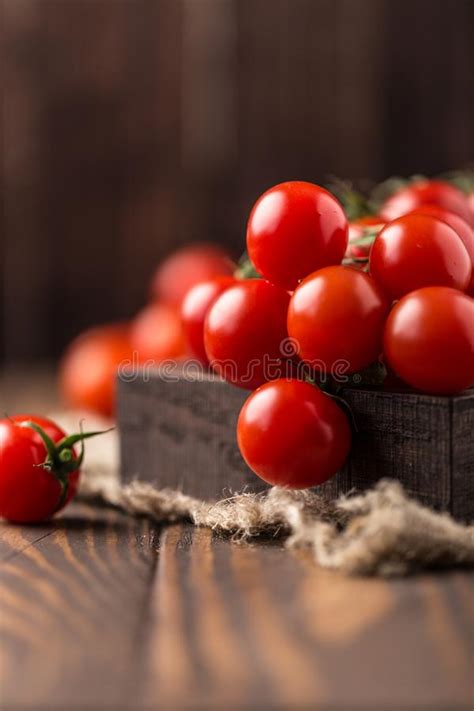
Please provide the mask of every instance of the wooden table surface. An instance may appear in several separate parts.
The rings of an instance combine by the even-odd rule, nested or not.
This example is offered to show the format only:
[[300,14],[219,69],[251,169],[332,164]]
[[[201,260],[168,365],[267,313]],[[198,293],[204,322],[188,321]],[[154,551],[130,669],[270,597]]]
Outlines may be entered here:
[[[473,663],[474,583],[472,574],[459,571],[391,580],[350,578],[316,567],[306,552],[288,552],[278,540],[243,545],[184,524],[160,529],[150,522],[78,503],[73,505],[52,523],[36,526],[0,525],[1,630],[0,665],[0,700],[2,709],[106,709],[177,708],[256,709],[265,708],[364,709],[473,709]],[[33,381],[29,374],[1,381],[1,410],[48,409],[53,392],[46,377]]]

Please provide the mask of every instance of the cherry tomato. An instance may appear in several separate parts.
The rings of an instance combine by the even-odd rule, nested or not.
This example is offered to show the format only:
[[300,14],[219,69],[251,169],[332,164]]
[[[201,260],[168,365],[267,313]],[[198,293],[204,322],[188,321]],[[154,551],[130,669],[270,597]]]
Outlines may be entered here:
[[408,214],[413,215],[428,215],[444,222],[454,229],[466,247],[472,261],[474,261],[474,234],[473,230],[468,223],[457,215],[435,205],[426,205],[417,209]]
[[442,181],[434,180],[420,180],[398,190],[385,201],[380,211],[380,215],[388,223],[424,205],[436,205],[448,211],[458,215],[468,223],[473,224],[468,202],[464,193],[453,185]]
[[411,291],[426,286],[447,286],[464,290],[469,286],[472,270],[471,260],[466,248],[461,239],[449,225],[433,217],[425,215],[407,215],[386,225],[377,236],[370,252],[370,273],[392,299],[396,299]]
[[474,296],[474,232],[470,225],[457,215],[449,212],[437,206],[429,205],[417,209],[409,214],[426,214],[441,220],[454,229],[466,247],[470,257],[472,266],[471,279],[466,291],[469,295]]
[[317,269],[328,265],[339,264],[343,258],[346,250],[348,238],[348,227],[346,218],[342,207],[335,197],[320,187],[311,183],[299,181],[281,183],[268,190],[256,202],[251,212],[247,229],[247,246],[249,257],[257,271],[271,282],[291,291],[295,288],[300,280]]
[[346,257],[354,259],[363,259],[368,258],[371,246],[371,243],[361,244],[352,244],[356,241],[361,239],[368,228],[378,226],[383,227],[385,223],[383,219],[377,215],[369,215],[353,221],[349,224],[349,242],[346,251]]
[[219,276],[228,276],[232,275],[236,267],[226,251],[217,245],[205,243],[198,243],[183,247],[170,255],[158,266],[152,280],[151,289],[152,297],[162,303],[166,303],[179,308],[187,292],[197,283]]
[[355,372],[369,365],[377,359],[382,350],[382,336],[385,319],[389,309],[389,304],[379,287],[370,276],[351,267],[335,266],[322,269],[307,277],[296,289],[291,299],[288,314],[288,334],[299,346],[299,356],[315,369],[335,375]]
[[177,359],[183,357],[186,353],[185,337],[179,311],[175,308],[164,304],[152,303],[145,307],[135,318],[131,325],[130,332],[130,342],[133,351],[137,353],[139,362],[152,361],[158,363],[166,359]]
[[206,316],[209,309],[216,299],[221,294],[228,288],[236,283],[236,279],[229,277],[217,277],[213,279],[199,283],[189,290],[183,302],[181,312],[183,327],[188,346],[192,354],[201,361],[204,365],[208,365],[209,361],[205,350],[204,341],[204,325]]
[[399,376],[412,387],[431,394],[454,394],[474,385],[474,300],[457,290],[444,287],[427,287],[412,292],[401,299],[393,308],[387,321],[384,334],[384,354],[387,361]]
[[237,431],[238,442],[241,453],[248,465],[257,475],[270,484],[294,488],[303,488],[320,485],[334,475],[343,465],[348,455],[351,441],[351,432],[347,417],[335,401],[311,384],[295,380],[280,379],[263,385],[248,397],[239,415]]
[[290,296],[286,291],[266,281],[258,279],[249,279],[237,283],[219,296],[209,310],[205,322],[204,335],[205,349],[209,360],[214,370],[227,380],[243,388],[254,389],[266,381],[280,376],[284,352],[284,344],[287,337],[286,318]]
[[[79,469],[68,466],[69,472],[63,476],[67,477],[67,489],[63,496],[63,488],[58,477],[61,473],[41,466],[48,460],[48,452],[40,435],[30,427],[22,426],[23,423],[33,422],[40,426],[51,440],[56,444],[66,437],[65,432],[49,419],[32,415],[18,415],[11,418],[0,419],[0,516],[14,522],[37,522],[48,518],[54,513],[64,507],[74,496],[77,490],[79,481]],[[77,455],[73,447],[69,447],[72,459],[77,461]]]
[[121,363],[130,359],[132,354],[129,339],[129,331],[128,326],[121,324],[113,324],[93,328],[83,333],[71,343],[62,360],[60,371],[60,389],[64,401],[69,407],[88,410],[110,417],[114,412],[115,394],[115,381],[118,368]]

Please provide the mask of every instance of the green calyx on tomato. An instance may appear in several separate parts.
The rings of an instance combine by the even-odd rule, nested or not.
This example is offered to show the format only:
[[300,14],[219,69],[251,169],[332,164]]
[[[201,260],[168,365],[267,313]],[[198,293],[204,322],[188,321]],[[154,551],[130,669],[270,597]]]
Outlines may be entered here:
[[354,238],[349,240],[348,246],[346,251],[346,255],[341,263],[346,266],[354,266],[360,269],[368,265],[370,249],[378,234],[384,228],[384,223],[380,223],[360,228],[360,236]]
[[260,273],[259,274],[250,260],[246,250],[242,255],[238,262],[237,267],[234,272],[234,277],[237,279],[245,279],[262,278]]
[[361,192],[355,189],[353,185],[350,181],[333,176],[330,180],[326,187],[332,194],[336,196],[342,205],[349,221],[353,221],[371,215],[372,211],[366,196]]
[[[57,507],[57,509],[61,509],[68,496],[69,484],[69,475],[80,469],[84,458],[84,440],[109,432],[112,428],[103,431],[85,432],[76,433],[66,436],[56,444],[39,424],[31,420],[15,423],[19,428],[29,428],[34,430],[40,437],[44,444],[47,454],[45,461],[40,466],[50,472],[53,477],[57,480],[61,488],[61,492]],[[81,450],[79,456],[76,456],[73,448],[79,441],[81,445]]]

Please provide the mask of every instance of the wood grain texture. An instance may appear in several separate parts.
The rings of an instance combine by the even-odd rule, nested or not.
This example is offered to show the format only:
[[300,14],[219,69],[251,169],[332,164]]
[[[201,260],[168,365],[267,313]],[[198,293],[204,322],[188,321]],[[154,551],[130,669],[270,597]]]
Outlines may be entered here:
[[2,548],[10,548],[10,554],[1,562],[2,608],[0,623],[6,660],[2,667],[2,702],[7,708],[9,704],[29,708],[47,707],[50,702],[64,709],[73,703],[79,707],[93,707],[100,699],[118,707],[131,700],[132,689],[130,681],[133,677],[140,643],[139,635],[155,560],[153,541],[155,533],[147,523],[127,518],[115,513],[104,513],[76,506],[52,524],[32,528],[1,526]]
[[[155,482],[159,485],[180,488],[186,493],[205,498],[219,498],[233,491],[261,491],[268,487],[251,473],[239,453],[236,440],[236,423],[242,405],[249,393],[206,375],[198,379],[161,376],[158,370],[119,383],[118,414],[121,432],[122,474],[126,482],[136,477]],[[409,493],[433,508],[450,511],[459,519],[474,519],[474,442],[472,436],[474,425],[474,390],[452,397],[436,397],[405,391],[391,392],[378,388],[346,388],[341,393],[352,410],[357,428],[349,459],[343,470],[318,490],[329,499],[354,489],[362,490],[372,487],[382,476],[399,479]]]
[[[223,387],[220,380],[209,378],[204,382],[177,379],[168,383],[151,373],[149,377],[138,377],[129,382],[122,381],[118,383],[118,418],[121,435],[121,450],[122,470],[125,481],[135,477],[159,482],[160,486],[178,488],[197,496],[220,496],[224,489],[229,493],[248,485],[259,487],[253,475],[243,461],[236,447],[235,435],[238,413],[248,395],[246,390]],[[266,488],[262,481],[260,489]]]
[[470,661],[472,653],[473,575],[454,573],[395,581],[348,578],[316,568],[307,552],[290,553],[276,540],[243,545],[185,525],[158,530],[145,521],[126,519],[120,514],[74,505],[51,525],[30,527],[0,526],[1,550],[10,552],[0,563],[1,607],[1,709],[76,708],[97,709],[272,708],[373,709],[468,709],[472,691]]

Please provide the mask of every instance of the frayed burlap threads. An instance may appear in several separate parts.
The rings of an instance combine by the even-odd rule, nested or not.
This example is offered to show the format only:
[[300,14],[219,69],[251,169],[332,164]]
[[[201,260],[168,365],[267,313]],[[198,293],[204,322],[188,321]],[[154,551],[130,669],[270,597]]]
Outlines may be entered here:
[[382,480],[371,490],[355,496],[344,497],[329,503],[312,491],[292,491],[276,487],[263,494],[240,493],[217,502],[206,502],[173,490],[160,489],[148,483],[138,481],[123,486],[118,479],[117,437],[114,432],[89,443],[80,493],[83,499],[116,507],[132,515],[146,516],[162,524],[185,520],[244,539],[263,534],[284,535],[288,547],[305,547],[311,550],[317,564],[350,574],[377,575],[403,575],[427,568],[474,564],[474,526],[466,526],[455,521],[447,514],[435,513],[407,496],[399,482]]
[[456,523],[449,515],[435,513],[408,498],[398,482],[382,480],[374,489],[355,497],[343,498],[330,505],[311,491],[291,491],[274,487],[264,494],[242,493],[214,503],[205,502],[172,490],[158,489],[150,484],[138,481],[123,486],[112,476],[95,477],[86,476],[80,493],[83,498],[114,506],[132,515],[144,515],[160,523],[188,520],[198,525],[248,538],[261,534],[286,534],[289,547],[304,546],[312,549],[317,564],[351,574],[400,575],[430,567],[474,564],[474,527]]

